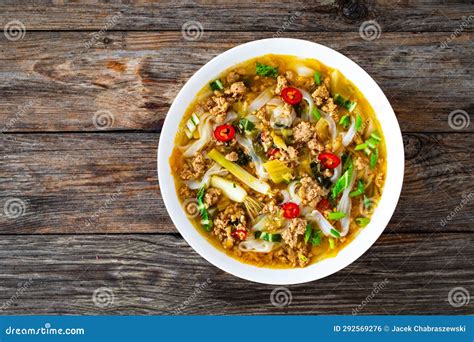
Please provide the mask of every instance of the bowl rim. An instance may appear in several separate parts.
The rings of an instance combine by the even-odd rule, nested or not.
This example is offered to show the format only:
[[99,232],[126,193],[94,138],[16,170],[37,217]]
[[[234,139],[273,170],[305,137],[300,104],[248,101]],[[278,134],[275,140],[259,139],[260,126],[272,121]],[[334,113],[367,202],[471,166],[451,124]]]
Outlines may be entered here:
[[[181,89],[174,100],[165,118],[158,145],[157,162],[158,179],[163,200],[172,221],[187,243],[206,260],[215,266],[237,277],[259,283],[277,285],[290,285],[318,280],[337,272],[354,262],[374,244],[388,224],[396,208],[403,184],[404,170],[404,152],[402,134],[394,112],[386,96],[372,77],[354,61],[329,47],[310,41],[290,38],[270,38],[250,42],[236,46],[216,56],[199,69],[186,83]],[[199,90],[213,78],[235,65],[266,54],[292,55],[302,58],[313,58],[330,67],[337,69],[348,79],[354,83],[371,105],[380,124],[385,138],[387,155],[387,171],[385,183],[381,198],[368,226],[360,230],[357,236],[335,256],[312,264],[304,268],[281,269],[260,267],[238,261],[215,247],[192,225],[179,201],[169,162],[169,158],[173,149],[178,126],[185,111]]]

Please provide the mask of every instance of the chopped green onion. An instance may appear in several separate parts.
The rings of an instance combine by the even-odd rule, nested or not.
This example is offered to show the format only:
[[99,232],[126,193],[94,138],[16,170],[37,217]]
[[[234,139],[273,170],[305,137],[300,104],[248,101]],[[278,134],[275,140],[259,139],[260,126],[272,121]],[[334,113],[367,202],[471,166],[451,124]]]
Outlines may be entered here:
[[339,94],[335,94],[334,99],[335,103],[345,108],[350,112],[352,112],[355,108],[357,104],[357,103],[344,98]]
[[259,238],[266,241],[271,242],[280,242],[282,238],[281,234],[274,234],[266,232],[258,231],[257,230],[254,234],[255,238]]
[[360,144],[355,147],[356,152],[357,151],[361,150],[365,150],[368,146],[367,147],[367,143],[362,143],[364,144]]
[[337,238],[340,238],[341,235],[340,234],[337,230],[333,229],[330,230],[330,231],[333,236]]
[[362,118],[359,114],[356,116],[355,129],[358,133],[362,127]]
[[253,123],[249,120],[245,118],[241,118],[243,119],[240,119],[237,125],[237,127],[241,133],[245,133],[245,132],[249,133],[253,131],[255,128],[255,124]]
[[350,197],[354,197],[358,196],[362,194],[364,194],[364,182],[362,180],[358,180],[357,187],[357,189],[349,194]]
[[370,223],[370,219],[368,218],[362,217],[360,217],[355,219],[356,224],[361,227],[365,227]]
[[206,231],[210,231],[212,227],[212,222],[209,217],[209,214],[204,204],[205,187],[203,185],[198,192],[197,197],[198,209],[200,213],[201,219],[201,223],[204,228]]
[[329,245],[330,249],[334,249],[335,247],[335,243],[334,239],[330,237],[329,239],[328,237]]
[[217,80],[212,81],[210,84],[211,89],[214,90],[220,90],[224,89],[224,87],[220,79],[215,79]]
[[308,223],[306,227],[306,229],[304,237],[304,242],[306,243],[308,242],[310,238],[312,233],[312,229],[311,224]]
[[274,67],[257,62],[256,65],[256,74],[262,76],[270,77],[275,78],[278,76],[278,69],[275,67]]
[[338,179],[332,189],[332,198],[336,198],[341,192],[349,186],[351,177],[352,177],[352,164],[351,164],[344,174]]
[[185,131],[186,136],[190,139],[193,137],[193,134],[197,127],[200,121],[198,116],[194,113],[190,116],[192,117],[187,121]]
[[307,262],[308,260],[309,259],[305,256],[301,254],[300,253],[299,258],[300,260],[304,262]]
[[373,169],[375,168],[377,163],[378,157],[378,151],[377,147],[372,155],[371,153],[370,160],[370,168]]
[[242,182],[254,190],[261,193],[265,195],[270,191],[270,186],[265,182],[258,179],[240,166],[239,165],[228,160],[218,151],[214,149],[207,153],[208,157],[215,161],[232,174]]
[[312,113],[311,113],[313,117],[317,120],[319,120],[321,118],[321,114],[316,106],[315,108],[314,106]]
[[319,231],[315,231],[311,239],[311,243],[313,246],[317,246],[321,244],[321,232]]
[[342,116],[339,122],[340,125],[346,128],[350,125],[350,117],[347,115],[343,115],[345,116]]
[[346,217],[346,214],[342,212],[332,212],[328,214],[328,219],[331,220],[338,220],[343,218]]
[[314,76],[314,80],[317,85],[320,85],[321,83],[321,75],[319,71],[315,71]]

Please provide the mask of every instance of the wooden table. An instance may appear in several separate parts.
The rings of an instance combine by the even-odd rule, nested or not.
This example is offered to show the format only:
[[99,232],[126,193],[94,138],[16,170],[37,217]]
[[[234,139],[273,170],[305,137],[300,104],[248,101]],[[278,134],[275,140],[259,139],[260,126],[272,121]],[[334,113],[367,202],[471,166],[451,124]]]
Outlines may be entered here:
[[[65,4],[61,1],[1,1],[0,6],[0,27],[21,29],[0,36],[0,116],[2,124],[0,174],[0,311],[9,314],[442,314],[473,314],[473,304],[464,295],[474,295],[473,172],[473,68],[472,17],[474,6],[467,1],[365,1],[304,1],[281,2],[229,1],[219,4],[214,2],[164,1],[154,5],[141,1],[136,5],[102,2]],[[301,38],[324,44],[345,54],[363,67],[379,83],[395,109],[404,137],[406,158],[404,187],[397,209],[388,227],[373,247],[349,267],[323,280],[282,289],[243,281],[212,266],[190,248],[171,223],[160,194],[156,170],[156,153],[163,119],[178,90],[195,71],[217,54],[241,43],[275,36]],[[192,25],[204,31],[181,33],[182,27]]]

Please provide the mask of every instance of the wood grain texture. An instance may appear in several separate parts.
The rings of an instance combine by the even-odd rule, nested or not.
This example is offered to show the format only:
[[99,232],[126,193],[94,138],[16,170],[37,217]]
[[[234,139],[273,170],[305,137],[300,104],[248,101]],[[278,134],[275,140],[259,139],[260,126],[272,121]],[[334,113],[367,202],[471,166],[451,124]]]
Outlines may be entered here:
[[[5,236],[0,239],[0,306],[6,314],[249,314],[350,314],[372,293],[371,300],[359,309],[358,314],[474,314],[474,303],[455,308],[448,303],[448,293],[453,287],[462,286],[472,293],[474,289],[474,272],[472,267],[474,235],[462,234],[425,234],[383,235],[369,251],[347,268],[333,275],[315,282],[287,287],[291,294],[291,304],[280,307],[272,305],[271,294],[276,286],[255,284],[237,278],[215,268],[194,252],[181,238],[167,235],[134,235],[60,236]],[[94,304],[93,295],[96,290],[104,296],[97,296],[96,303],[109,305],[101,307]],[[374,288],[381,290],[374,295]],[[110,301],[104,300],[107,293]]]
[[[16,42],[0,39],[0,73],[0,120],[6,124],[1,131],[69,131],[130,130],[159,131],[163,120],[176,94],[193,73],[213,57],[238,44],[272,36],[266,33],[250,32],[227,33],[219,32],[206,32],[200,41],[185,41],[179,32],[108,32],[89,49],[85,47],[92,37],[88,32],[33,32]],[[364,41],[357,33],[286,33],[282,36],[306,39],[324,44],[341,52],[363,67],[378,82],[393,106],[403,130],[413,132],[437,131],[442,132],[453,131],[448,124],[448,113],[458,109],[464,110],[472,116],[474,107],[472,97],[472,34],[465,32],[443,49],[439,45],[448,37],[448,33],[383,33],[380,38],[371,42]],[[93,116],[105,112],[113,120],[96,125]],[[474,125],[468,125],[463,131],[474,131]]]
[[[114,30],[174,30],[179,31],[184,23],[191,20],[198,20],[205,30],[226,31],[277,31],[293,15],[298,15],[298,20],[289,25],[287,30],[296,31],[358,31],[362,21],[377,19],[384,31],[452,31],[459,27],[460,23],[466,15],[472,14],[472,7],[469,2],[460,0],[447,2],[440,0],[430,1],[412,0],[331,0],[278,2],[266,1],[257,2],[246,0],[237,2],[233,1],[161,1],[157,2],[147,1],[127,1],[127,3],[103,1],[79,1],[74,2],[42,0],[4,0],[0,6],[0,21],[1,27],[13,19],[22,21],[28,30],[101,30],[104,26]],[[117,20],[112,20],[113,16],[117,16]]]
[[[1,136],[0,153],[3,157],[0,163],[2,178],[0,184],[0,208],[11,198],[21,198],[26,204],[26,215],[13,219],[4,216],[0,217],[0,234],[98,233],[138,233],[175,232],[160,195],[156,170],[156,152],[159,139],[159,134],[108,133],[98,134],[5,134]],[[474,148],[474,140],[471,134],[405,134],[406,169],[404,186],[397,210],[387,230],[392,233],[445,231],[454,232],[472,232],[472,220],[474,209],[471,200],[443,227],[440,222],[463,201],[464,196],[473,195],[474,175],[472,171],[474,164],[471,153]]]

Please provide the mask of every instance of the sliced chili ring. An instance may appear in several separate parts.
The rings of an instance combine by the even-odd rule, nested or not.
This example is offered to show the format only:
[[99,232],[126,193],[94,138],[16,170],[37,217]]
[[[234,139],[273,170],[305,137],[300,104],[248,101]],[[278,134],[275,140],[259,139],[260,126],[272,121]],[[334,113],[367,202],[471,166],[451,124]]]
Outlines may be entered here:
[[298,205],[298,204],[291,202],[286,202],[288,203],[284,203],[281,207],[283,211],[283,217],[290,219],[298,217],[300,213],[300,209]]
[[318,157],[318,159],[325,168],[332,169],[336,168],[340,163],[341,162],[340,158],[336,155],[331,153],[321,153]]
[[247,230],[243,229],[238,229],[231,233],[232,237],[233,237],[240,240],[245,240],[247,236]]
[[321,199],[318,203],[316,207],[319,211],[325,211],[331,208],[331,207],[330,203],[328,199]]
[[216,127],[214,133],[214,135],[217,140],[221,142],[227,142],[233,139],[235,135],[235,129],[232,125],[228,124],[224,124]]
[[288,104],[295,105],[301,102],[302,98],[302,93],[297,89],[293,87],[287,87],[283,89],[282,88],[281,95],[284,101],[288,103]]

